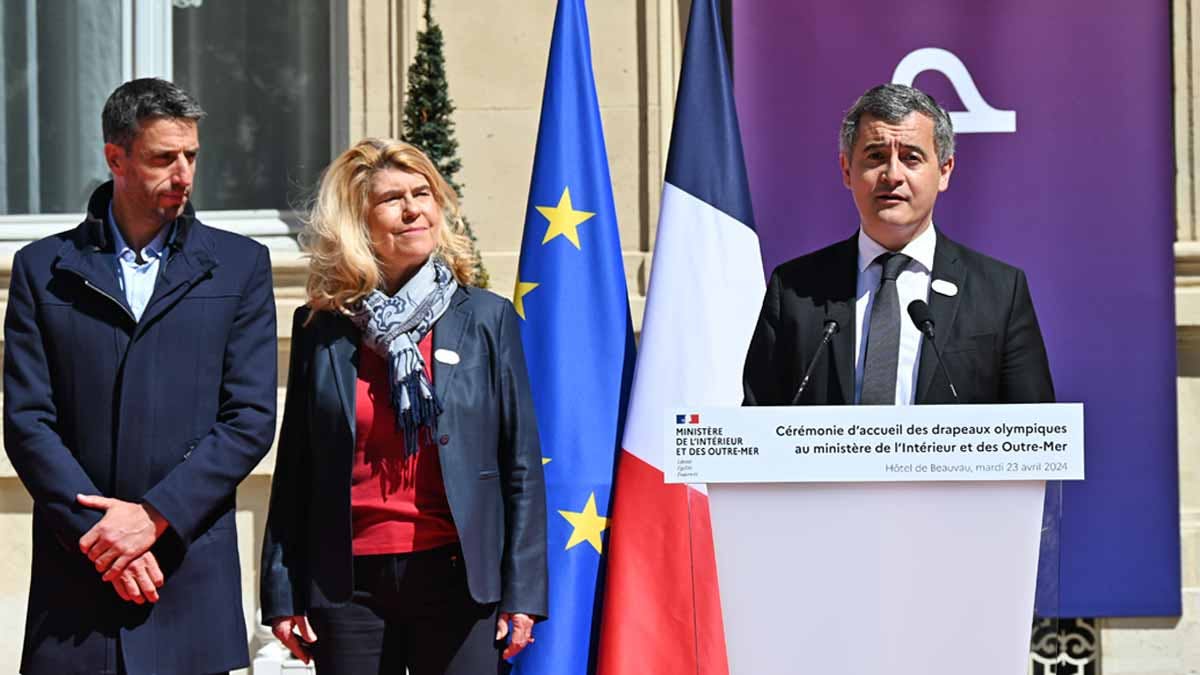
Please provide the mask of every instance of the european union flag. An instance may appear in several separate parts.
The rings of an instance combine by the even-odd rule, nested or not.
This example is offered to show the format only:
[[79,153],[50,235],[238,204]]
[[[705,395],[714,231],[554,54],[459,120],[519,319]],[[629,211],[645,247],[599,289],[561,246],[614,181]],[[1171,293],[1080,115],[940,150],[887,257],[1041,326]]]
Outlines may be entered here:
[[607,158],[592,69],[587,19],[583,0],[559,0],[554,26],[514,301],[522,322],[522,333],[540,431],[547,488],[550,583],[550,620],[534,628],[535,641],[516,658],[516,672],[525,675],[569,675],[591,672],[592,666],[611,488],[635,353],[626,285]]

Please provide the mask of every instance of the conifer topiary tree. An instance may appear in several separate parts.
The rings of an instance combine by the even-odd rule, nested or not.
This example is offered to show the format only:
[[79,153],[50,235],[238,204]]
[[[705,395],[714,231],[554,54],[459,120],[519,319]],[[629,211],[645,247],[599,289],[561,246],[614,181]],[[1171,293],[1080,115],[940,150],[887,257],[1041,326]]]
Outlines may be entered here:
[[[409,66],[402,135],[404,140],[423,149],[462,200],[463,186],[455,178],[462,164],[458,156],[458,143],[454,136],[453,103],[449,96],[445,69],[442,31],[432,17],[431,0],[425,0],[425,29],[417,34],[417,49],[413,63]],[[475,271],[474,285],[486,288],[489,284],[489,276],[480,258]],[[471,241],[474,252],[478,255],[477,240],[469,223],[464,215],[463,220],[465,232]]]

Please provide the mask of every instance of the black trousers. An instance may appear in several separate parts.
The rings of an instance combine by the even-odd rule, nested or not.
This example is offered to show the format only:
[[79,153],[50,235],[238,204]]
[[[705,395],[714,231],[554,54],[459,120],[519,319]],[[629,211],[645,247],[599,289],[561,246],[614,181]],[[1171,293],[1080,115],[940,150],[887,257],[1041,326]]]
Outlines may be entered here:
[[411,675],[484,675],[509,672],[508,665],[499,658],[501,645],[495,641],[497,606],[476,604],[468,591],[465,570],[458,545],[408,554],[357,556],[354,561],[354,591],[351,603],[337,608],[311,608],[307,614],[318,639],[311,648],[318,675],[364,675],[404,673],[406,668]]

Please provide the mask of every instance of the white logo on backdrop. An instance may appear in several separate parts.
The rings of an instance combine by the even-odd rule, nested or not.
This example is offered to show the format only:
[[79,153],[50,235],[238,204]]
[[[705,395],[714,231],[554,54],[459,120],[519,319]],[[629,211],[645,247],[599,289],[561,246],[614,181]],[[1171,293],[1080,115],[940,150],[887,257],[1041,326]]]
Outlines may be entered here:
[[1016,111],[995,109],[984,100],[965,65],[955,54],[943,49],[930,47],[916,50],[905,56],[897,66],[892,77],[892,83],[911,86],[917,75],[931,70],[940,72],[948,78],[966,111],[949,113],[956,133],[1012,133],[1016,131]]

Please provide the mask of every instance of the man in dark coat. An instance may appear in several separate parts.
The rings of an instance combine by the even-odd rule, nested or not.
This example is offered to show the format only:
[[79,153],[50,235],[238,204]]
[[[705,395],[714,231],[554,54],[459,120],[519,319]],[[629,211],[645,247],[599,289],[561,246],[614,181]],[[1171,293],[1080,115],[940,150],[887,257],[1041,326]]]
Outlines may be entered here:
[[269,256],[266,248],[244,237],[206,227],[197,220],[189,200],[199,146],[197,123],[204,113],[188,94],[167,81],[140,78],[122,85],[109,97],[102,115],[105,157],[114,179],[91,195],[86,219],[76,228],[27,245],[14,258],[4,330],[4,444],[14,468],[33,498],[33,563],[21,669],[26,675],[88,673],[184,675],[223,672],[248,665],[235,526],[235,488],[267,452],[274,434],[276,387],[276,328]]
[[[912,87],[888,83],[865,92],[843,119],[840,141],[840,161],[844,185],[851,191],[861,220],[859,230],[848,239],[780,265],[771,276],[744,368],[744,405],[898,405],[948,403],[1034,403],[1055,401],[1049,363],[1024,272],[952,241],[933,225],[933,208],[938,195],[947,189],[955,165],[953,128],[949,115],[931,97]],[[945,368],[939,369],[936,353],[906,310],[916,301],[925,302]],[[800,388],[808,364],[813,364],[810,380]]]

